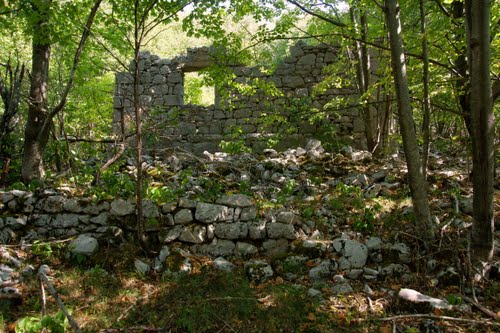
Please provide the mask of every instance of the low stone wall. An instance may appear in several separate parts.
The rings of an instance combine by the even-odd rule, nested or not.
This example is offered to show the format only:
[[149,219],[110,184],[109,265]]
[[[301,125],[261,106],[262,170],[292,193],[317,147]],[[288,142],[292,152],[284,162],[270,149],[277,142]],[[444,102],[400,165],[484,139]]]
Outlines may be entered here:
[[[270,137],[277,134],[283,135],[279,147],[283,149],[303,145],[311,138],[318,138],[321,134],[333,127],[336,136],[359,148],[364,148],[364,123],[358,108],[347,108],[330,112],[325,118],[311,122],[311,109],[323,110],[326,104],[337,98],[350,99],[354,104],[357,99],[357,90],[352,86],[332,87],[321,92],[313,94],[314,87],[325,79],[325,68],[337,61],[339,47],[324,44],[308,45],[301,41],[290,48],[290,54],[274,69],[236,65],[229,66],[235,76],[235,83],[254,84],[260,82],[254,86],[275,85],[277,94],[268,94],[262,89],[256,89],[252,94],[243,94],[233,91],[230,98],[230,103],[218,103],[220,98],[216,93],[214,106],[207,107],[192,105],[184,105],[184,73],[197,71],[209,66],[213,61],[209,48],[190,49],[186,56],[181,56],[171,59],[160,59],[158,56],[143,52],[138,63],[140,75],[139,91],[141,104],[148,112],[149,127],[145,132],[155,137],[154,143],[149,145],[150,149],[178,147],[197,154],[207,151],[211,152],[220,151],[220,140],[228,140],[228,136],[235,127],[239,129],[246,145],[260,152],[265,146],[265,141]],[[133,80],[129,74],[118,73],[116,77],[115,112],[114,120],[116,131],[120,132],[120,124],[133,114]],[[338,73],[338,77],[344,77],[346,73]],[[292,131],[288,131],[291,126],[296,128]]]
[[[188,246],[193,253],[214,256],[233,256],[246,257],[259,254],[270,255],[286,252],[290,242],[296,239],[310,229],[302,225],[300,217],[291,212],[283,211],[275,216],[259,217],[257,209],[251,198],[240,194],[220,197],[215,204],[184,199],[159,206],[148,200],[144,200],[143,207],[148,233],[162,244],[181,242]],[[33,240],[86,234],[99,239],[111,240],[122,237],[129,232],[134,235],[136,212],[135,204],[130,200],[119,199],[96,202],[89,198],[72,198],[53,191],[46,191],[38,193],[20,191],[0,192],[0,244],[7,244],[11,242],[18,242],[22,239]]]

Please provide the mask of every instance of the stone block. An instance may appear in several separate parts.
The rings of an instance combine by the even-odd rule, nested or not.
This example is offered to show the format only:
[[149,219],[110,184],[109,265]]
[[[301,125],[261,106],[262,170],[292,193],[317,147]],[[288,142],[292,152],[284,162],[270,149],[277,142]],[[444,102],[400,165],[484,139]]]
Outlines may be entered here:
[[248,223],[236,222],[234,223],[221,223],[215,224],[215,236],[222,239],[228,239],[233,240],[246,238],[248,234]]
[[212,204],[208,203],[199,202],[196,207],[195,218],[198,221],[209,224],[209,223],[218,222],[231,221],[233,220],[234,210],[229,208],[225,206]]

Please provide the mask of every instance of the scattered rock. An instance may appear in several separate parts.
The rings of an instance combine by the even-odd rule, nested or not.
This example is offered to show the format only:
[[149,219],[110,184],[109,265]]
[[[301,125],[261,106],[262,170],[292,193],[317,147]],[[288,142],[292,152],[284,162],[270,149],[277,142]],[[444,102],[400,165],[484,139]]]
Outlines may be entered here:
[[226,272],[232,272],[236,266],[227,260],[222,257],[217,257],[213,262],[213,266],[217,269]]
[[88,235],[82,234],[72,241],[70,243],[68,247],[72,254],[78,254],[82,255],[91,256],[96,253],[97,253],[99,246],[97,239]]
[[322,292],[318,290],[313,288],[309,288],[308,291],[308,296],[312,298],[314,298],[322,296]]
[[351,268],[361,268],[365,265],[368,255],[368,249],[365,245],[355,241],[341,238],[336,238],[332,243],[335,250],[342,255],[342,257],[339,262],[339,268],[343,270]]
[[134,262],[134,266],[137,272],[142,275],[146,275],[149,271],[150,270],[150,266],[146,263],[138,259],[135,259]]
[[309,270],[309,271],[308,275],[310,279],[314,281],[323,280],[330,277],[336,270],[336,266],[337,266],[335,262],[328,259],[326,259],[321,261],[318,265]]
[[274,274],[271,266],[266,262],[262,260],[249,260],[244,266],[245,271],[249,279],[254,282],[259,284],[264,282],[270,279]]

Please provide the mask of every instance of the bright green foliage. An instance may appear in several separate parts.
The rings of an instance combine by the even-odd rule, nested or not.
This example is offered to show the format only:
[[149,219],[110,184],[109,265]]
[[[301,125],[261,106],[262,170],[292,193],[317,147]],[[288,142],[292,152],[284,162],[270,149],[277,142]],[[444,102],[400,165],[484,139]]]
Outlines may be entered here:
[[45,329],[52,333],[62,333],[66,332],[69,327],[69,321],[62,312],[58,312],[57,314],[53,316],[47,315],[42,318],[38,317],[25,317],[19,320],[15,328],[15,333],[36,333],[40,332]]

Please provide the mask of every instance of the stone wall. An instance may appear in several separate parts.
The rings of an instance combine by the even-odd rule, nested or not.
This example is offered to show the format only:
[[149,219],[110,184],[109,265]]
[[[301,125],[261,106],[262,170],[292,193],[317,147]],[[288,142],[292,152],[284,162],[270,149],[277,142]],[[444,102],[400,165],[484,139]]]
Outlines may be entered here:
[[[178,242],[184,243],[193,253],[214,256],[230,256],[247,257],[257,255],[272,255],[287,251],[289,243],[310,230],[302,224],[300,217],[291,212],[283,211],[273,216],[259,217],[253,200],[244,195],[237,194],[220,197],[215,204],[196,201],[181,198],[178,202],[168,203],[160,206],[146,199],[143,204],[148,234],[152,242],[163,244]],[[58,237],[65,237],[83,234],[108,241],[117,241],[127,235],[135,236],[136,206],[131,200],[118,199],[95,202],[88,198],[72,198],[53,191],[34,192],[16,191],[0,192],[0,244],[17,243],[22,240],[30,241]]]
[[[364,123],[358,109],[354,108],[330,113],[327,118],[314,122],[310,122],[310,113],[300,113],[323,108],[328,102],[337,97],[356,98],[356,90],[352,87],[331,88],[313,97],[313,88],[325,78],[324,68],[336,61],[339,50],[336,46],[321,44],[312,46],[299,42],[290,49],[290,54],[274,70],[236,65],[231,66],[237,83],[253,83],[257,80],[262,83],[273,83],[279,92],[279,96],[267,94],[262,90],[257,89],[253,95],[243,95],[233,92],[229,103],[218,103],[220,96],[215,96],[216,105],[205,107],[194,105],[184,105],[184,73],[198,71],[212,64],[210,49],[206,47],[188,50],[187,55],[169,59],[162,59],[147,52],[142,53],[139,63],[140,77],[139,91],[141,104],[147,109],[151,126],[145,133],[154,133],[156,139],[148,148],[159,148],[178,147],[199,154],[206,150],[210,152],[219,151],[219,143],[228,136],[235,127],[241,129],[245,143],[258,151],[265,147],[264,140],[276,134],[286,134],[281,140],[280,148],[287,148],[302,145],[310,138],[320,136],[328,126],[333,125],[337,136],[357,147],[363,148]],[[118,73],[116,77],[115,116],[116,131],[120,130],[121,119],[126,119],[133,113],[132,92],[132,78],[129,74]],[[279,121],[269,122],[269,114],[275,114],[295,125],[297,130],[289,131],[290,125]]]

